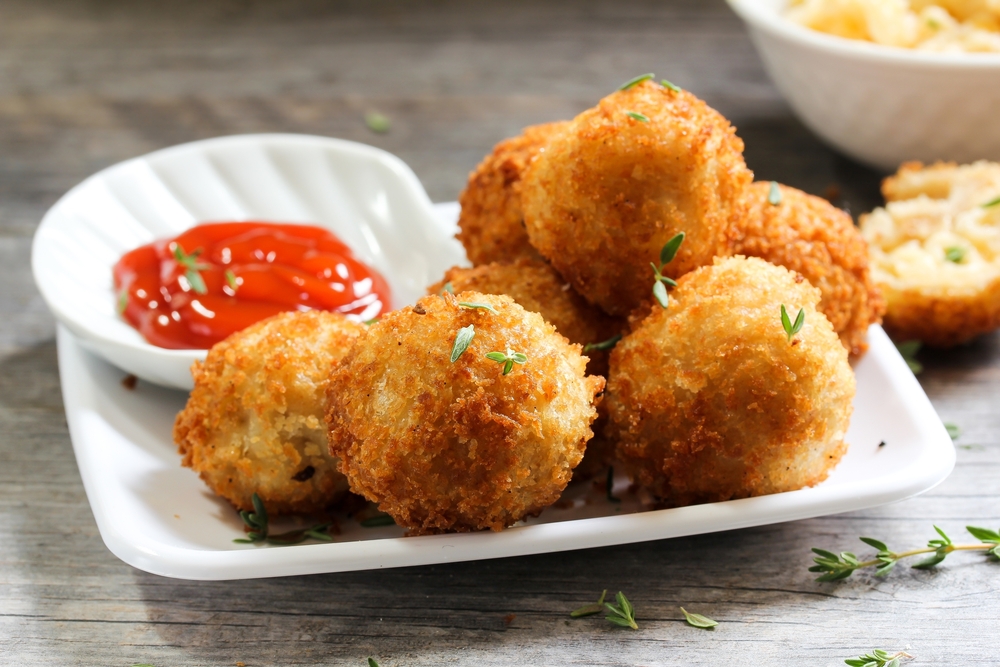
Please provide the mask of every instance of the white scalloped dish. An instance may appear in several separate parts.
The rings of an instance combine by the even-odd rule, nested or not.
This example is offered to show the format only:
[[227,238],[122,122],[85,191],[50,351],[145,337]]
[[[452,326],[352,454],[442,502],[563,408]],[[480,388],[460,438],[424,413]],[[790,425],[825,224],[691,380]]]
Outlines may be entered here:
[[561,500],[537,517],[503,531],[404,538],[399,527],[365,528],[352,519],[341,520],[334,542],[283,547],[234,544],[232,540],[243,535],[241,520],[227,503],[210,492],[192,470],[181,467],[172,436],[172,423],[187,393],[142,382],[132,391],[122,385],[123,369],[167,386],[182,386],[175,369],[185,372],[193,357],[162,350],[165,361],[152,372],[138,373],[146,343],[115,315],[110,268],[122,252],[153,238],[171,235],[201,220],[251,218],[327,224],[391,282],[397,306],[412,301],[451,264],[464,261],[464,254],[453,238],[458,209],[454,204],[433,207],[412,172],[396,158],[371,148],[334,140],[283,135],[261,135],[197,142],[124,163],[93,176],[64,197],[47,215],[36,237],[33,258],[36,280],[63,326],[59,327],[59,367],[68,424],[81,476],[103,540],[113,553],[131,566],[160,575],[189,579],[239,579],[406,566],[512,556],[638,542],[794,520],[872,507],[920,494],[941,482],[954,466],[955,450],[932,405],[881,328],[869,329],[870,351],[855,364],[857,388],[846,456],[826,481],[815,487],[774,495],[673,509],[649,510],[628,489],[628,479],[616,477],[614,503],[587,484],[571,484]]
[[432,205],[415,175],[403,161],[385,151],[353,142],[312,136],[271,134],[225,137],[176,146],[118,164],[89,178],[62,197],[44,217],[34,240],[32,262],[35,281],[52,312],[87,348],[140,378],[169,387],[191,389],[190,363],[205,356],[205,350],[168,350],[151,345],[116,313],[111,269],[124,252],[157,239],[174,236],[197,223],[211,221],[260,220],[314,224],[330,228],[365,262],[386,276],[393,294],[393,308],[412,302],[450,266],[464,261],[464,250],[435,223]]

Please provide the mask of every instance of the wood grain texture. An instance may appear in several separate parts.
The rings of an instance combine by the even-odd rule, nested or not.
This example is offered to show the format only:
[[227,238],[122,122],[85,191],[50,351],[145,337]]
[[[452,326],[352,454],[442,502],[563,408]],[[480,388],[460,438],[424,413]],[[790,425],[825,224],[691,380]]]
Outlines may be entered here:
[[[857,535],[876,535],[895,545],[918,545],[931,536],[931,522],[959,534],[966,523],[1000,526],[1000,338],[994,335],[948,353],[925,354],[921,382],[943,418],[962,426],[956,471],[943,485],[922,497],[873,510],[757,529],[587,551],[418,568],[243,582],[192,583],[150,576],[122,564],[104,548],[85,498],[69,442],[59,391],[52,321],[31,283],[29,240],[43,212],[68,188],[97,169],[159,147],[220,134],[265,131],[307,132],[366,141],[393,151],[411,164],[435,200],[455,199],[469,171],[494,142],[532,123],[570,117],[637,72],[654,71],[701,95],[733,120],[747,144],[747,161],[761,179],[776,179],[819,194],[835,182],[855,214],[878,203],[878,175],[833,154],[795,120],[765,75],[740,24],[720,0],[496,2],[424,1],[415,2],[223,1],[6,0],[0,6],[0,664],[7,665],[279,665],[362,665],[370,654],[384,665],[834,665],[873,647],[910,650],[919,665],[994,665],[992,641],[1000,614],[1000,567],[974,555],[955,555],[935,572],[901,569],[882,581],[864,573],[838,585],[812,582],[809,547],[862,550]],[[637,608],[640,631],[619,630],[598,617],[570,621],[567,611],[593,600],[601,589],[624,590]],[[721,621],[711,633],[683,625],[679,605]],[[388,135],[373,135],[361,121],[368,109],[379,109],[393,121]]]

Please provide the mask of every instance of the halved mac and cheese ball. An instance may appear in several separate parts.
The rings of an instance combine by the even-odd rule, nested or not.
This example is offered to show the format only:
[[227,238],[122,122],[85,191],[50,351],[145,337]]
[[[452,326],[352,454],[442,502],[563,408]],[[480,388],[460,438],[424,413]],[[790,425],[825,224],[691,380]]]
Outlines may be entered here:
[[885,329],[897,340],[920,340],[929,345],[943,347],[959,344],[1000,327],[1000,164],[981,161],[970,165],[958,166],[952,163],[940,163],[927,167],[917,163],[907,163],[882,185],[887,205],[861,217],[861,230],[870,247],[873,276],[886,298]]

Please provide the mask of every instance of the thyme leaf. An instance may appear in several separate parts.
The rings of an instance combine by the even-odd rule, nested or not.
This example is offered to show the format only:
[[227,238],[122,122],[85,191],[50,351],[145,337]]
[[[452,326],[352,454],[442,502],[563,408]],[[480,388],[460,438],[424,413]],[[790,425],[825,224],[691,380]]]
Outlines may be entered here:
[[605,588],[596,604],[595,603],[583,606],[571,612],[570,616],[574,618],[583,617],[599,613],[604,610],[604,603],[607,591]]
[[468,348],[475,335],[474,325],[471,324],[466,327],[461,328],[456,335],[451,352],[450,359],[451,363],[454,363]]
[[655,74],[651,73],[647,73],[638,76],[631,79],[618,88],[621,91],[627,90],[645,81],[655,78]]
[[911,371],[915,375],[921,373],[923,369],[922,364],[916,359],[916,355],[922,346],[922,342],[918,340],[911,340],[898,343],[895,346],[903,359]]
[[705,629],[710,629],[718,625],[718,622],[705,616],[698,614],[689,612],[682,607],[680,609],[684,615],[687,623],[693,627]]
[[676,281],[662,274],[664,267],[674,259],[679,249],[685,238],[685,232],[680,232],[673,237],[661,248],[660,255],[660,264],[659,268],[655,263],[650,262],[654,273],[653,295],[656,300],[663,308],[667,308],[669,303],[666,285],[673,287],[677,285]]
[[118,315],[123,315],[127,309],[128,303],[128,298],[129,294],[128,289],[124,289],[119,293],[116,305],[116,311]]
[[234,295],[238,290],[242,283],[242,279],[238,278],[232,270],[228,269],[224,273],[227,284],[232,291]]
[[508,347],[505,353],[497,351],[486,353],[486,358],[503,364],[503,368],[502,375],[507,375],[512,371],[514,364],[524,364],[527,360],[527,356],[522,353],[514,352]]
[[782,200],[782,194],[779,185],[776,181],[771,181],[768,197],[768,202],[773,206],[777,206],[781,204]]
[[645,123],[649,123],[649,118],[645,115],[641,113],[633,111],[626,111],[625,114],[634,120]]
[[944,426],[950,437],[953,441],[957,440],[961,434],[961,430],[959,426],[953,423],[944,423]]
[[498,312],[492,305],[488,303],[474,302],[459,302],[457,306],[468,309],[475,309],[486,310],[496,315]]
[[172,250],[173,255],[176,262],[185,269],[184,275],[192,290],[199,294],[203,294],[207,293],[207,288],[201,275],[200,271],[211,268],[210,265],[198,262],[197,259],[202,252],[202,248],[197,248],[188,255],[179,243],[174,243]]
[[912,658],[913,656],[904,652],[898,652],[891,655],[886,651],[879,649],[874,649],[873,651],[862,655],[857,658],[845,659],[844,663],[852,667],[899,667],[902,659]]
[[966,249],[959,246],[951,246],[945,249],[945,259],[950,262],[958,264],[962,263],[966,253]]
[[682,89],[669,81],[664,79],[660,81],[660,84],[674,92],[680,92]]
[[622,338],[622,334],[618,334],[606,340],[596,343],[589,343],[583,346],[583,353],[594,351],[607,351],[613,349]]
[[307,528],[294,530],[281,534],[271,535],[269,529],[269,517],[264,505],[258,494],[253,493],[251,500],[254,511],[248,512],[240,509],[239,514],[247,529],[245,538],[233,539],[233,543],[248,544],[263,542],[279,546],[297,544],[308,539],[312,539],[331,542],[332,538],[327,531],[331,524],[321,524]]
[[372,131],[376,133],[383,134],[388,132],[390,128],[390,122],[388,117],[378,111],[372,110],[365,114],[364,119],[366,126]]
[[1000,196],[999,196],[981,205],[984,208],[989,208],[995,206],[1000,205]]

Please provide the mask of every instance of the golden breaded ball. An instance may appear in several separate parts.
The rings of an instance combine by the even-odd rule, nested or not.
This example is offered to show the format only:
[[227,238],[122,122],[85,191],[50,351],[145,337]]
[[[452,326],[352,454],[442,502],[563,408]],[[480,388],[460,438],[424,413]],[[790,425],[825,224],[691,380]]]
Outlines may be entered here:
[[748,210],[746,218],[734,225],[731,233],[733,254],[758,257],[802,275],[821,292],[820,309],[830,321],[845,347],[852,354],[861,354],[866,348],[865,337],[870,324],[881,322],[884,305],[880,290],[873,283],[869,269],[868,246],[848,214],[823,199],[790,187],[769,182],[755,182],[747,191]]
[[[352,490],[374,502],[413,534],[501,529],[538,512],[558,499],[583,455],[596,413],[594,399],[603,388],[604,378],[585,376],[585,357],[538,314],[527,312],[508,297],[465,292],[424,297],[415,306],[387,314],[370,328],[334,372],[330,382],[328,420],[332,453],[340,458]],[[467,348],[456,357],[455,342],[464,332],[473,334]],[[522,363],[496,361],[485,356],[493,352],[519,359]]]
[[349,487],[329,451],[324,420],[327,384],[332,369],[366,327],[334,312],[310,311],[283,313],[248,327],[212,347],[204,362],[195,362],[192,368],[195,386],[184,409],[176,418],[173,435],[183,457],[183,464],[195,470],[214,492],[230,501],[238,509],[253,511],[251,496],[257,492],[271,515],[319,513],[341,498]]
[[926,167],[918,163],[905,163],[896,175],[884,181],[883,192],[889,203],[861,217],[861,230],[869,245],[873,278],[882,290],[887,303],[884,324],[887,331],[896,341],[919,340],[932,346],[947,347],[962,343],[1000,327],[1000,164],[982,161],[960,167],[952,163],[940,163]]
[[551,136],[566,127],[566,121],[526,127],[521,135],[500,141],[470,175],[466,187],[459,196],[461,211],[458,223],[460,230],[457,237],[464,247],[468,258],[475,265],[499,261],[510,261],[519,258],[538,258],[538,254],[530,244],[524,226],[520,195],[522,173],[526,167],[547,144]]
[[649,298],[654,281],[650,263],[658,262],[662,247],[681,231],[687,236],[676,257],[664,270],[673,279],[726,253],[726,235],[732,222],[744,215],[744,192],[753,178],[742,157],[743,144],[727,120],[692,94],[647,81],[603,98],[597,106],[578,115],[565,130],[557,134],[524,172],[521,191],[525,222],[531,244],[585,297],[612,315],[625,315]]
[[[792,490],[822,482],[847,449],[844,440],[852,410],[855,382],[846,352],[830,323],[817,308],[820,292],[799,276],[757,258],[735,256],[685,275],[671,294],[668,309],[658,307],[613,350],[607,396],[610,437],[619,441],[617,454],[634,480],[671,505],[718,501]],[[793,323],[800,308],[805,312],[802,328],[790,341],[781,321],[780,308],[784,304]]]
[[[550,265],[539,259],[521,259],[507,263],[496,262],[472,268],[452,268],[445,275],[443,280],[427,289],[429,294],[440,294],[447,283],[453,292],[475,291],[487,294],[508,295],[526,310],[539,313],[571,342],[583,345],[601,343],[622,332],[627,327],[624,319],[611,317],[582,298]],[[606,375],[608,352],[592,350],[584,353],[589,357],[588,372],[594,375]]]

